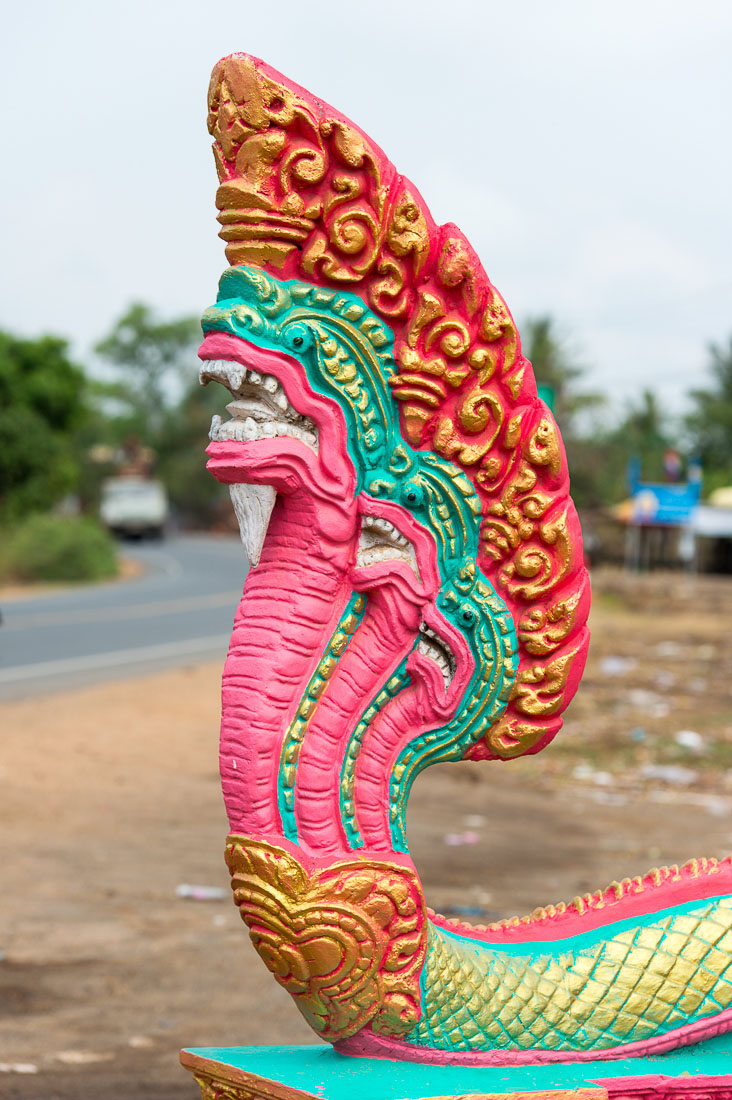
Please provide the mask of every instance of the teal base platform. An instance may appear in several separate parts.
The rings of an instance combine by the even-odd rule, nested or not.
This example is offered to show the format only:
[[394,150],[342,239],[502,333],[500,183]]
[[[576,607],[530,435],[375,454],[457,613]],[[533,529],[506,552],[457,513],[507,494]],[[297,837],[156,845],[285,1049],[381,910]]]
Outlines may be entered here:
[[732,1035],[721,1035],[705,1043],[653,1057],[623,1060],[513,1067],[480,1067],[441,1066],[342,1056],[328,1046],[201,1048],[181,1051],[181,1063],[193,1073],[201,1089],[203,1100],[404,1100],[488,1100],[503,1097],[549,1100],[673,1100],[732,1100]]

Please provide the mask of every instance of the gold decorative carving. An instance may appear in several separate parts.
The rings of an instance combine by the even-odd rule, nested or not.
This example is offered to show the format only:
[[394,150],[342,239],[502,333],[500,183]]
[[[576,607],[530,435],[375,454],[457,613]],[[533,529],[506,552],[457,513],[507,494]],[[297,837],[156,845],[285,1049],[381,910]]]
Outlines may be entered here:
[[518,628],[518,637],[525,650],[533,656],[545,656],[553,652],[563,643],[574,628],[582,593],[581,589],[572,592],[567,596],[549,605],[533,605],[521,617]]
[[[325,293],[339,287],[355,290],[385,319],[394,335],[393,357],[397,368],[388,382],[400,409],[403,434],[415,447],[432,449],[465,469],[481,496],[484,514],[479,564],[522,623],[519,640],[521,667],[550,659],[561,644],[587,646],[580,593],[585,582],[583,563],[571,553],[580,536],[569,499],[565,460],[554,421],[538,400],[529,365],[521,353],[518,332],[502,297],[488,280],[470,244],[455,226],[436,226],[421,198],[372,141],[334,110],[251,57],[235,54],[215,67],[209,94],[209,124],[220,183],[216,201],[229,261],[271,267],[287,278],[305,278],[323,285]],[[496,742],[512,747],[539,743],[559,727],[559,720],[530,733],[524,716],[508,715]],[[525,615],[536,607],[536,627]]]
[[553,714],[559,709],[572,665],[577,655],[577,648],[562,654],[546,664],[538,664],[522,669],[519,673],[512,690],[512,697],[516,702],[516,710],[530,717],[541,717]]
[[182,1050],[180,1056],[181,1064],[192,1073],[200,1089],[202,1100],[317,1100],[315,1094],[288,1085],[283,1082],[272,1080],[213,1059],[204,1057],[191,1051]]
[[490,728],[484,736],[483,741],[491,756],[504,760],[510,760],[524,755],[536,746],[547,736],[548,731],[545,725],[533,724],[524,720],[520,720],[515,714],[508,713]]
[[327,1041],[349,1037],[369,1022],[373,1030],[393,1037],[408,1034],[420,1017],[419,975],[426,954],[427,924],[421,888],[415,872],[393,863],[355,859],[337,863],[324,870],[308,872],[291,853],[263,842],[232,834],[227,841],[226,858],[231,874],[235,901],[249,929],[252,942],[268,968],[291,995],[312,1027]]

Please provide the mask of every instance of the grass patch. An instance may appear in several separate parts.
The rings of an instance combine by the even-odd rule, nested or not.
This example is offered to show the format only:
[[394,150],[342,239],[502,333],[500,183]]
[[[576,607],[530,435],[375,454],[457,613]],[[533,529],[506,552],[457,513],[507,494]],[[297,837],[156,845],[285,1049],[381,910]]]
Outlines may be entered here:
[[95,581],[117,576],[118,560],[114,541],[104,527],[91,517],[63,517],[39,514],[30,517],[3,533],[0,543],[0,582],[74,582]]

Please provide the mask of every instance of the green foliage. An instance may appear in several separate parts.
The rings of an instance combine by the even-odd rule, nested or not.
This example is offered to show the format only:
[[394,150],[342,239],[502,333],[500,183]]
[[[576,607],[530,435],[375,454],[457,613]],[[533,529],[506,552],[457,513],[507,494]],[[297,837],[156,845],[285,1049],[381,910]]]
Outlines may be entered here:
[[73,434],[83,422],[87,412],[84,398],[85,380],[83,372],[68,359],[66,340],[48,336],[28,341],[0,331],[0,517],[7,521],[33,510],[47,509],[73,488],[79,470],[74,451]]
[[200,337],[200,325],[195,317],[186,317],[164,322],[156,319],[150,307],[142,303],[133,303],[107,336],[95,348],[96,352],[120,371],[122,378],[113,392],[107,391],[107,395],[127,406],[126,420],[132,420],[144,442],[151,443],[163,424],[165,407],[169,404],[166,384],[173,375],[180,373],[187,352],[193,360],[196,342]]
[[204,526],[220,523],[222,518],[231,515],[228,487],[215,480],[205,467],[206,457],[205,452],[212,415],[216,413],[222,416],[229,394],[221,385],[210,383],[205,389],[196,382],[184,393],[180,406],[169,412],[159,438],[160,444],[159,474],[165,483],[174,509],[185,525]]
[[119,567],[114,542],[106,530],[95,520],[89,517],[66,517],[38,514],[28,518],[14,529],[5,533],[0,554],[0,577],[4,580],[31,581],[91,581],[115,576]]
[[537,384],[553,391],[553,412],[564,436],[569,437],[573,432],[578,414],[602,405],[605,399],[601,394],[584,391],[577,385],[584,372],[584,368],[573,361],[564,341],[557,332],[554,320],[548,315],[527,320],[522,327],[522,341],[524,353],[531,362]]
[[727,346],[711,344],[709,348],[709,371],[713,383],[710,389],[694,389],[689,394],[693,407],[685,420],[690,446],[692,453],[701,460],[705,475],[705,485],[708,489],[710,483],[729,484],[732,479],[732,335]]
[[628,465],[631,458],[639,458],[643,481],[660,481],[664,479],[663,454],[673,444],[672,423],[661,407],[654,393],[646,389],[637,403],[627,403],[624,417],[617,425],[597,424],[580,438],[571,437],[566,441],[573,497],[580,507],[596,509],[620,502],[630,494],[627,479]]

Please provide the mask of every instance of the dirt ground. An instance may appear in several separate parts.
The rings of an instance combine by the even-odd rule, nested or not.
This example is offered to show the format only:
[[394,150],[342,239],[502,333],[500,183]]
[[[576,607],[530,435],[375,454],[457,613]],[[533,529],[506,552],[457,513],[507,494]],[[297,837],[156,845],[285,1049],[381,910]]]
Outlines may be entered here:
[[[193,1100],[198,1090],[176,1059],[181,1046],[313,1042],[312,1034],[256,957],[231,900],[196,901],[176,896],[180,883],[228,887],[222,855],[226,827],[216,771],[219,667],[202,666],[0,706],[0,859],[4,879],[0,908],[0,1097],[16,1099]],[[634,582],[611,572],[594,577],[593,644],[583,687],[555,744],[536,758],[506,764],[433,767],[420,778],[410,808],[410,843],[432,906],[479,922],[571,897],[659,864],[732,851],[732,640],[732,581],[657,575]]]

